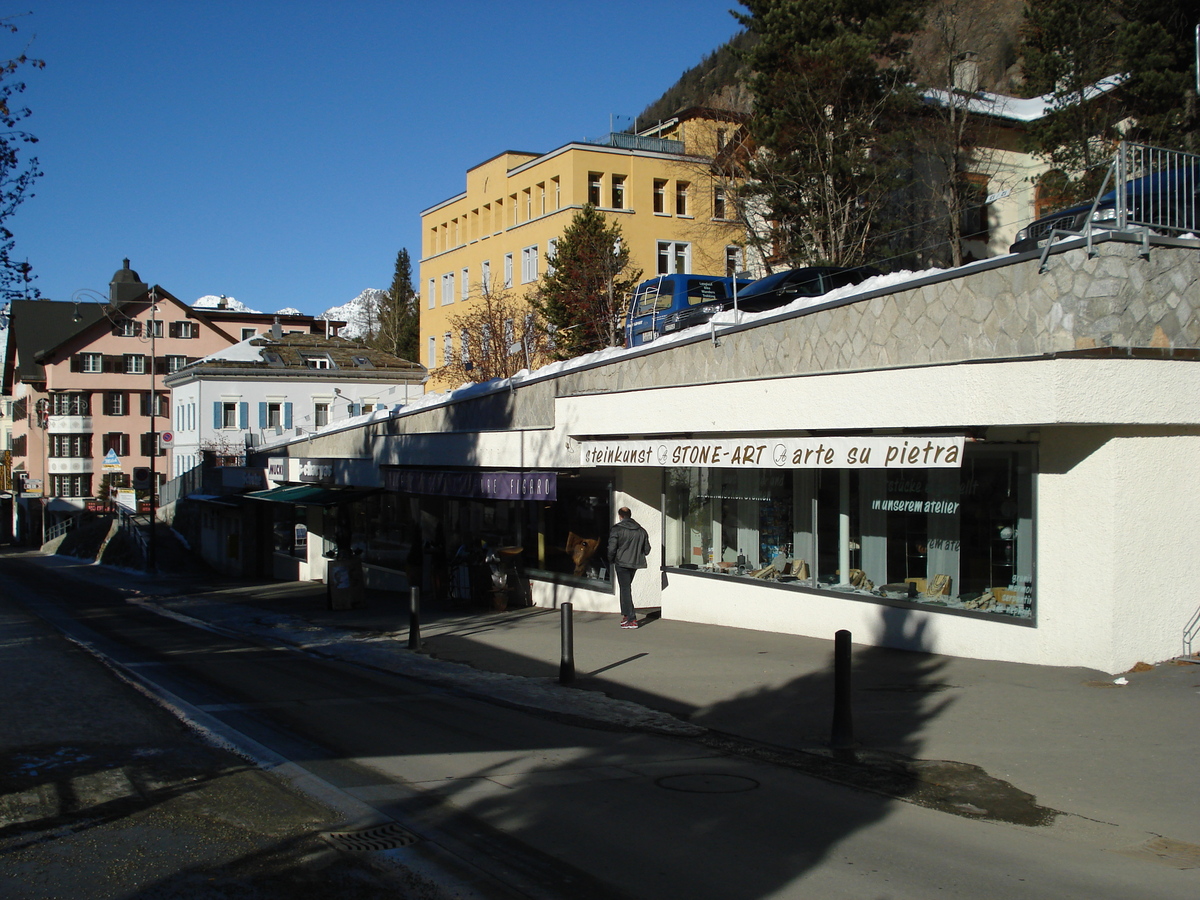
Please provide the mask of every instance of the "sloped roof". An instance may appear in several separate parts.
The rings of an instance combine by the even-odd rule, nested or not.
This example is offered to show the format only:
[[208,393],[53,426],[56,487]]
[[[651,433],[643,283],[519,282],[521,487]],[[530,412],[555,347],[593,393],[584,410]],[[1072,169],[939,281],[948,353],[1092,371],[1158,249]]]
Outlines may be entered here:
[[66,341],[104,319],[106,307],[93,303],[76,303],[68,301],[34,300],[19,299],[13,301],[10,310],[10,335],[4,369],[3,393],[10,394],[16,381],[40,382],[45,380],[45,371],[41,361],[45,356]]
[[[307,333],[287,333],[279,336],[259,335],[212,354],[186,366],[167,379],[168,384],[190,375],[227,373],[275,375],[285,373],[290,377],[311,377],[326,380],[348,379],[420,382],[427,372],[424,366],[343,338]],[[330,368],[316,368],[309,362],[313,359],[328,359]]]

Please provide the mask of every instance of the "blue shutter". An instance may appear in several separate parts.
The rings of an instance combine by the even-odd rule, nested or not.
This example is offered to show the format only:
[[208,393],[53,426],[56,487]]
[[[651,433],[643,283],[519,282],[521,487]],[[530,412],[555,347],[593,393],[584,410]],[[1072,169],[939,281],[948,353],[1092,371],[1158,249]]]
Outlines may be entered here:
[[213,427],[218,430],[222,428],[223,424],[222,419],[222,404],[219,402],[213,402],[213,409],[214,416],[213,421]]
[[239,428],[242,430],[249,430],[249,419],[248,402],[239,402]]
[[284,420],[283,424],[285,429],[291,429],[293,426],[293,404],[290,402],[284,402]]
[[259,402],[259,428],[265,430],[267,427],[267,404],[264,402]]

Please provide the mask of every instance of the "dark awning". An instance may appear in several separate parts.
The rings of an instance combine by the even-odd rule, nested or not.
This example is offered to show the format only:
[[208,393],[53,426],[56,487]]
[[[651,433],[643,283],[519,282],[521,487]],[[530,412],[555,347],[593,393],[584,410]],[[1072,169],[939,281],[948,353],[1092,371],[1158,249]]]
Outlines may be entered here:
[[263,491],[251,492],[244,495],[250,498],[274,502],[325,507],[351,502],[381,492],[380,488],[359,489],[337,488],[308,484],[290,484]]

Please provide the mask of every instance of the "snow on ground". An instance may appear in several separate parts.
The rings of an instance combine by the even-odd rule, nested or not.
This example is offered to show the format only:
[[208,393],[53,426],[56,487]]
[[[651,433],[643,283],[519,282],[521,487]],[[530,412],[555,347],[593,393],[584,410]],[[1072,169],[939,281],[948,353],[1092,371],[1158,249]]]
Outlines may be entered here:
[[563,686],[552,678],[532,678],[478,670],[462,664],[435,659],[407,650],[407,630],[364,635],[314,624],[302,618],[239,604],[224,603],[208,598],[147,598],[143,596],[128,601],[151,611],[220,633],[252,636],[288,645],[316,655],[364,665],[506,705],[600,722],[612,726],[671,735],[698,735],[705,730],[663,713],[596,692]]

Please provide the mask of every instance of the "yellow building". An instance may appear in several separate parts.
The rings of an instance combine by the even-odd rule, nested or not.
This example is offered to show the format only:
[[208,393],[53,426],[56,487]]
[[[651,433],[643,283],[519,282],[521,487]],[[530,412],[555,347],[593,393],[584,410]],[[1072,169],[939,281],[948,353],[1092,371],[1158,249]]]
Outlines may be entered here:
[[631,265],[642,270],[645,279],[667,271],[721,275],[741,269],[744,231],[733,219],[733,203],[727,201],[728,182],[711,172],[711,160],[741,120],[735,113],[695,108],[638,134],[610,134],[604,143],[571,143],[544,154],[506,151],[468,170],[465,191],[422,212],[421,309],[421,361],[431,370],[430,389],[454,386],[439,382],[438,370],[453,353],[461,352],[461,340],[450,323],[485,285],[527,293],[545,271],[547,255],[579,209],[589,202],[618,223],[631,254]]

